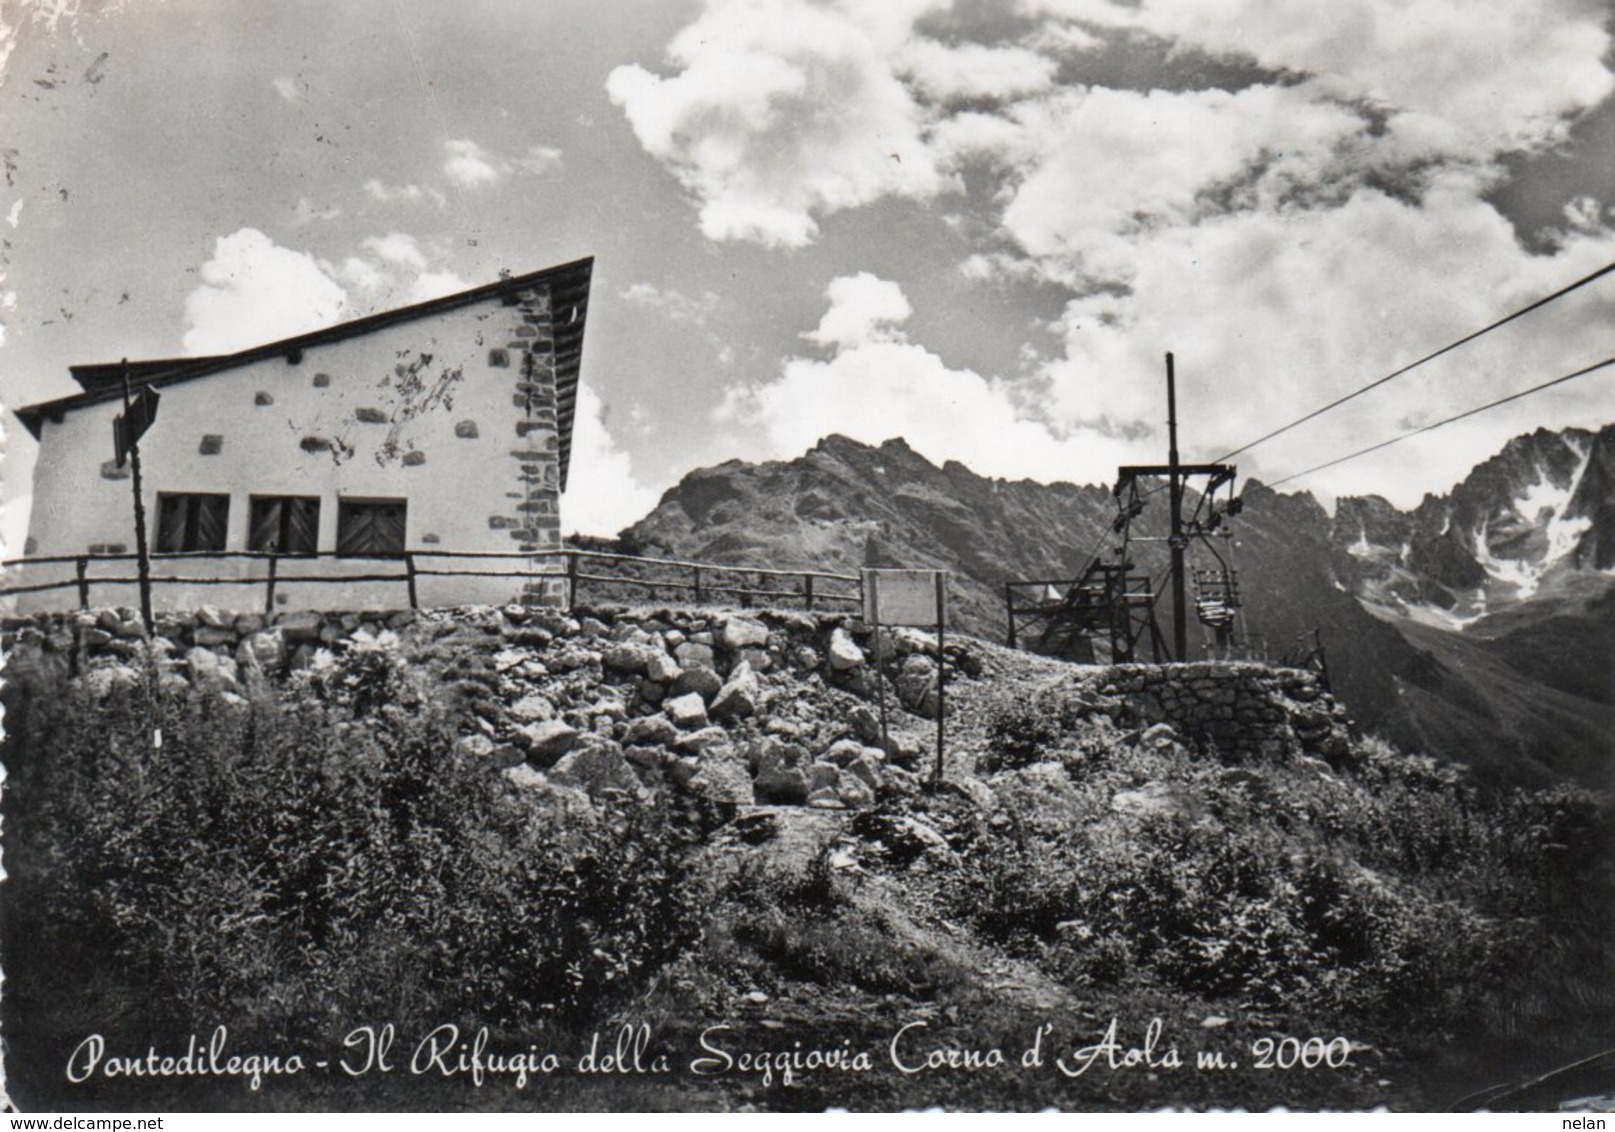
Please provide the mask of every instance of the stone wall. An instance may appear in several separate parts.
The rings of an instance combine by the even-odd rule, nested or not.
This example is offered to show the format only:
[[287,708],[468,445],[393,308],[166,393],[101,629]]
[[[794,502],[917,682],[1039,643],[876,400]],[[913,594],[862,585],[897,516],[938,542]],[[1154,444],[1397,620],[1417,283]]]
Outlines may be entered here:
[[[42,615],[6,630],[8,701],[49,694],[76,680],[101,697],[138,681],[144,652],[157,657],[159,685],[178,695],[195,686],[224,693],[225,703],[243,707],[254,680],[278,682],[315,663],[322,649],[336,659],[362,639],[367,648],[386,636],[410,669],[463,720],[462,747],[523,786],[566,786],[586,791],[670,789],[723,807],[775,802],[837,809],[869,807],[881,793],[911,793],[921,786],[936,708],[937,642],[921,633],[882,631],[878,653],[884,664],[891,727],[884,741],[874,703],[876,635],[851,615],[596,607],[567,614],[521,605],[408,612],[234,614],[208,605],[191,614],[161,614],[150,646],[133,609]],[[949,642],[946,663],[950,683],[980,674],[969,644]]]
[[[394,649],[406,668],[461,721],[461,748],[522,788],[672,793],[726,808],[762,803],[856,810],[919,790],[930,770],[939,663],[969,717],[999,688],[981,681],[985,649],[995,672],[1016,671],[1010,653],[968,639],[952,640],[941,657],[934,636],[907,629],[880,633],[849,614],[598,606],[569,613],[514,605],[406,612],[232,614],[211,606],[158,618],[158,638],[148,646],[132,609],[41,616],[6,632],[8,705],[80,681],[98,696],[135,683],[147,650],[157,659],[159,685],[176,693],[206,687],[242,708],[254,681],[278,682],[359,645]],[[1249,664],[1070,667],[1070,678],[1048,675],[1065,706],[1139,730],[1150,742],[1170,735],[1228,762],[1315,755],[1337,763],[1351,755],[1344,709],[1323,692],[1314,673]],[[984,790],[967,775],[969,718],[958,720],[950,782]],[[877,681],[884,681],[890,727],[884,739],[877,710]]]
[[1077,683],[1096,705],[1113,711],[1118,704],[1131,719],[1144,725],[1167,724],[1178,734],[1236,760],[1257,758],[1276,759],[1309,753],[1336,762],[1349,756],[1349,719],[1345,707],[1326,694],[1315,672],[1249,663],[1200,663],[1157,665],[1124,665],[1085,671]]

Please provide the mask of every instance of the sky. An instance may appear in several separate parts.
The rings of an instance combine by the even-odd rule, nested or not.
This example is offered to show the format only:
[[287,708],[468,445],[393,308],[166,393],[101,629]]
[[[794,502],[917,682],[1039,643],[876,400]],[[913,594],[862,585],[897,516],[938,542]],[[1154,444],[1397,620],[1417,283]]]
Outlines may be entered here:
[[[686,471],[731,460],[794,459],[832,431],[873,443],[900,436],[924,456],[1000,477],[1102,484],[1119,464],[1165,460],[1164,353],[1175,353],[1183,458],[1208,461],[1615,260],[1615,21],[1608,4],[1580,0],[861,0],[0,0],[0,402],[12,407],[75,392],[69,364],[226,352],[592,254],[596,262],[565,526],[610,535],[645,514]],[[1615,355],[1615,275],[1238,457],[1240,474],[1269,481]],[[1321,496],[1378,493],[1405,507],[1448,487],[1519,432],[1615,422],[1615,369],[1285,485]],[[0,538],[20,548],[35,445],[13,417],[4,417]]]

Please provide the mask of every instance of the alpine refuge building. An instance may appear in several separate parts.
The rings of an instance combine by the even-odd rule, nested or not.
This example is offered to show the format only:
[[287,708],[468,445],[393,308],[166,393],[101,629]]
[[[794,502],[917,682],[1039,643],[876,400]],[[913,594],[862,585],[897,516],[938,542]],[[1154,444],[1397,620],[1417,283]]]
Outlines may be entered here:
[[138,605],[132,461],[116,459],[113,427],[128,398],[151,423],[139,441],[140,480],[152,563],[152,604],[159,609],[192,609],[203,604],[241,611],[394,609],[469,604],[559,604],[563,599],[558,495],[565,487],[593,259],[585,259],[227,355],[70,367],[81,393],[20,409],[16,415],[40,443],[25,564],[6,584],[61,585],[22,596],[19,610]]

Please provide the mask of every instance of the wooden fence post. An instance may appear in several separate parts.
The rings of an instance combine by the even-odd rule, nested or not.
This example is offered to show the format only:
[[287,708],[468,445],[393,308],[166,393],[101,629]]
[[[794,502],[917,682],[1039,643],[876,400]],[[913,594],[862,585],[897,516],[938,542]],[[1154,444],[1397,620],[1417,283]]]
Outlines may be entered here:
[[411,610],[418,610],[419,606],[418,601],[416,579],[416,568],[413,554],[407,551],[404,555],[409,602]]
[[1007,646],[1011,649],[1017,648],[1017,629],[1015,619],[1013,584],[1006,581],[1005,586],[1005,595],[1008,625]]
[[809,611],[813,611],[815,598],[814,591],[814,577],[810,574],[804,574],[804,588],[805,608]]
[[271,616],[274,612],[277,582],[278,556],[271,552],[268,561],[268,568],[265,607],[265,616]]
[[694,599],[695,605],[703,605],[702,568],[697,565],[692,567]]
[[579,581],[578,556],[577,551],[567,551],[567,609],[570,611],[576,607],[577,602]]
[[88,561],[86,557],[80,556],[75,559],[77,585],[80,610],[89,610],[89,584],[87,576]]

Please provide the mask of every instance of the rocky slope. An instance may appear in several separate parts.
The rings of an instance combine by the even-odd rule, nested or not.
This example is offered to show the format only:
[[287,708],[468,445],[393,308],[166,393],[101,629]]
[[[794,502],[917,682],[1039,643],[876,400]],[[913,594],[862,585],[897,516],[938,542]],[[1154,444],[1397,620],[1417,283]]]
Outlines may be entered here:
[[[844,614],[598,606],[565,614],[514,607],[391,614],[167,615],[148,646],[129,610],[45,617],[7,635],[7,830],[28,834],[8,857],[5,959],[36,962],[7,1003],[8,1067],[37,1107],[274,1108],[863,1108],[1440,1107],[1496,1081],[1499,1063],[1525,1078],[1606,1046],[1609,937],[1584,913],[1610,890],[1607,808],[1583,791],[1480,790],[1470,776],[1349,733],[1343,707],[1306,671],[1233,663],[1077,667],[973,639],[875,631]],[[596,1011],[559,1029],[494,1031],[491,1048],[580,1050],[646,1024],[674,1062],[661,1076],[559,1071],[527,1086],[434,1074],[266,1081],[262,1092],[219,1078],[62,1083],[62,1058],[111,998],[143,1022],[156,994],[141,963],[69,968],[18,924],[20,907],[55,925],[65,908],[98,907],[113,883],[126,898],[189,903],[226,864],[251,865],[252,884],[216,894],[229,915],[199,917],[188,950],[171,947],[169,916],[130,916],[81,933],[114,949],[150,945],[164,978],[201,977],[182,962],[271,921],[252,954],[288,947],[308,925],[379,895],[365,884],[334,901],[327,888],[393,857],[365,835],[356,854],[329,848],[350,800],[363,830],[399,830],[399,853],[429,844],[483,787],[535,840],[511,860],[486,855],[499,922],[530,923],[621,983]],[[602,828],[642,831],[614,875],[677,858],[656,883],[675,891],[687,941],[643,965],[636,915],[594,923],[573,880],[586,859],[534,852]],[[1185,1064],[1070,1075],[1020,1058],[1034,1039],[1055,1056],[1144,1042],[1152,1026]],[[121,857],[123,819],[171,841],[180,804],[209,834],[187,884],[142,851]],[[251,1002],[299,1003],[349,968],[315,946],[307,982],[289,983],[276,963],[234,990]],[[1338,1061],[1279,1074],[1251,1062],[1280,1035],[1341,1035]],[[479,906],[452,904],[457,918],[398,916],[398,956],[432,953]],[[927,789],[938,667],[948,672],[946,790]],[[714,1077],[694,1071],[705,1040],[768,1058]],[[340,998],[359,1017],[391,1017],[397,989],[387,979]],[[501,967],[475,1009],[501,1018],[499,997],[550,992]],[[325,1048],[343,1032],[319,1013],[273,1047]],[[271,885],[245,839],[256,828],[296,864]],[[1000,1050],[999,1062],[909,1071],[931,1050]],[[327,762],[284,733],[291,713],[333,739]],[[810,1047],[864,1055],[856,1073],[791,1060]],[[38,820],[63,802],[96,799],[96,823]],[[149,688],[171,727],[160,754],[145,739]],[[431,882],[401,898],[405,909],[464,886],[422,870]],[[61,875],[70,848],[94,838],[84,874]],[[523,909],[550,892],[564,896],[558,922]],[[454,860],[482,845],[486,830],[447,844]],[[1219,1051],[1239,1064],[1201,1071],[1197,1055]],[[95,981],[56,978],[66,969],[109,971]],[[246,780],[278,787],[260,796],[231,791]],[[265,758],[295,773],[259,778]],[[263,914],[238,916],[245,890]],[[371,781],[360,764],[401,772]],[[882,688],[891,738],[879,734]]]
[[[1564,776],[1607,786],[1615,721],[1615,618],[1615,427],[1520,436],[1444,496],[1431,496],[1407,513],[1376,497],[1343,497],[1332,516],[1307,493],[1283,495],[1249,482],[1231,548],[1241,573],[1246,631],[1276,656],[1320,628],[1335,686],[1365,724],[1404,744],[1456,757],[1503,777],[1542,782]],[[620,539],[632,551],[735,564],[856,571],[863,566],[939,567],[953,571],[952,614],[959,628],[1003,639],[1005,580],[1072,578],[1109,539],[1115,505],[1107,488],[988,479],[953,461],[937,468],[898,439],[873,447],[832,435],[798,460],[751,465],[736,461],[691,473]],[[1163,534],[1164,508],[1152,505],[1134,530],[1144,536]],[[1135,561],[1160,576],[1160,544],[1135,545]],[[1200,627],[1191,625],[1191,643],[1200,648]]]

